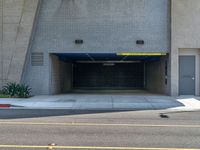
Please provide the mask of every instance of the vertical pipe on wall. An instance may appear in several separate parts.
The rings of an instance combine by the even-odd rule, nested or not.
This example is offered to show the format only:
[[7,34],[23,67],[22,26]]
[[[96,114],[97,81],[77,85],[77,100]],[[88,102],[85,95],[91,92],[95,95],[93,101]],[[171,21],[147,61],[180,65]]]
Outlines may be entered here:
[[72,63],[71,68],[71,89],[73,92],[74,88],[74,63]]
[[143,76],[144,80],[144,88],[146,88],[146,63],[144,61],[144,78]]

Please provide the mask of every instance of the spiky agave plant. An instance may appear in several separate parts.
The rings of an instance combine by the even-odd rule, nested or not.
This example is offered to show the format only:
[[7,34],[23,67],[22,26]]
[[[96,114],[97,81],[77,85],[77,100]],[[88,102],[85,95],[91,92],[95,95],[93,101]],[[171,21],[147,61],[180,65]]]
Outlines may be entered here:
[[22,84],[20,86],[19,84],[17,96],[21,98],[28,98],[29,97],[31,92],[31,89],[28,85]]
[[7,83],[4,87],[3,85],[2,93],[7,95],[11,95],[9,96],[13,97],[17,96],[17,89],[18,85],[15,83]]
[[32,89],[28,87],[30,86],[23,84],[11,83],[7,83],[7,85],[3,87],[2,92],[3,94],[10,95],[12,97],[26,98],[30,96],[31,90]]

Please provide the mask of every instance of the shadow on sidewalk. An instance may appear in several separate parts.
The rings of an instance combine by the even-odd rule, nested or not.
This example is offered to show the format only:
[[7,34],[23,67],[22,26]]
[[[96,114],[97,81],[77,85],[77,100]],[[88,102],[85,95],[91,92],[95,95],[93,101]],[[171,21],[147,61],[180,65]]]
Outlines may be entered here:
[[[105,104],[100,102],[103,100],[105,101],[103,96],[101,95],[91,95],[86,95],[85,97],[82,95],[77,96],[76,94],[76,100],[80,102],[78,104],[77,102],[77,107],[73,108],[63,109],[46,108],[42,109],[37,108],[33,109],[19,108],[21,109],[0,109],[0,119],[9,119],[32,118],[49,117],[62,116],[82,115],[93,114],[101,114],[106,113],[125,112],[138,111],[151,110],[164,110],[176,108],[180,107],[184,107],[186,104],[183,102],[191,102],[191,100],[189,99],[184,99],[181,101],[171,97],[165,96],[139,96],[125,95],[118,96],[114,95],[112,98],[114,102],[111,108],[107,108]],[[62,102],[62,107],[64,107],[65,103],[68,105],[68,102],[71,102],[70,96],[62,95],[64,96],[58,96],[55,98],[51,96],[49,99],[52,97],[53,101],[48,101],[48,103],[54,103],[50,105],[59,104],[59,108],[60,106],[60,102]],[[162,115],[161,116],[161,117],[165,117],[167,116]],[[46,101],[42,102],[45,103]]]
[[133,110],[67,110],[59,109],[55,110],[51,109],[1,109],[0,112],[0,119],[13,119],[28,118],[32,118],[49,117],[62,116],[79,115],[95,114],[102,113],[109,113],[118,112],[122,112],[135,111]]
[[109,110],[78,110],[60,109],[0,109],[0,119],[12,119],[29,118],[36,118],[47,117],[64,116],[80,115],[95,114],[109,113],[122,112],[131,112],[136,111],[153,110],[163,110],[167,109],[172,108],[183,106],[184,105],[180,103],[176,103],[172,105],[174,106],[169,106],[165,105],[165,107],[161,107],[158,109],[154,108],[156,109],[133,109]]

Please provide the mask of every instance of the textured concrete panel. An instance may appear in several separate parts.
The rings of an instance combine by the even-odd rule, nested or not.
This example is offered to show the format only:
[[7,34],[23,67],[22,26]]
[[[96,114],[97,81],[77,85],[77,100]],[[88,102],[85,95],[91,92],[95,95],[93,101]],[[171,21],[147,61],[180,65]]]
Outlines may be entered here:
[[1,81],[0,86],[8,82],[20,82],[21,78],[28,47],[29,46],[29,42],[31,35],[36,12],[37,10],[39,0],[0,0],[0,54],[1,58],[0,75],[0,79]]
[[174,95],[178,95],[178,81],[179,83],[178,78],[179,74],[178,69],[179,71],[178,63],[179,49],[182,48],[200,48],[200,41],[199,43],[200,35],[200,16],[199,18],[200,10],[200,1],[198,0],[172,0],[172,26],[171,24],[172,30],[172,34],[171,38],[172,42],[171,59],[171,94]]
[[[40,49],[50,52],[107,52],[140,51],[149,52],[168,52],[170,48],[169,28],[170,10],[169,0],[83,0],[43,0],[41,6],[40,13],[36,30],[36,34],[33,43],[32,51]],[[74,45],[74,39],[83,39],[84,43],[83,45]],[[146,42],[143,46],[135,44],[137,39],[142,39]]]
[[[168,77],[169,69],[168,62],[168,58],[166,55],[165,57],[161,57],[160,61],[158,61],[146,63],[146,89],[151,92],[155,93],[164,94],[169,94],[169,78],[165,83],[165,79]],[[167,66],[166,70],[165,70],[166,64]],[[164,73],[166,73],[165,71],[167,71],[167,74]]]

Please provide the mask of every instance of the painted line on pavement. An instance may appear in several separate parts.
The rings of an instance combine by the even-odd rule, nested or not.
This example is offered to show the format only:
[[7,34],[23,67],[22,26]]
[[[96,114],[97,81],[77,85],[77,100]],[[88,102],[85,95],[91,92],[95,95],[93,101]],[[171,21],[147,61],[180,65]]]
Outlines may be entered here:
[[200,149],[190,148],[153,148],[137,147],[108,147],[92,146],[50,146],[34,145],[0,145],[0,148],[14,148],[21,149],[19,148],[39,149],[88,149],[92,150],[90,149],[97,150],[198,150]]
[[78,123],[73,122],[65,123],[61,123],[45,122],[0,122],[0,125],[41,125],[62,126],[100,126],[121,127],[158,127],[175,128],[200,128],[200,125],[176,125],[164,124],[166,125],[160,124],[113,124],[97,123],[80,123],[76,122]]
[[10,108],[12,106],[9,104],[0,104],[0,108]]

